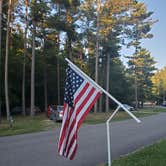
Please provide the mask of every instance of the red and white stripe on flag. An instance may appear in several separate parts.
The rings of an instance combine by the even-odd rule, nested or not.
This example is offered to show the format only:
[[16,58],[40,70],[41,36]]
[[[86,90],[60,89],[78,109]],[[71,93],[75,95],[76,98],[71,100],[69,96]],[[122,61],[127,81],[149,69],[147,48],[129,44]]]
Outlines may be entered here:
[[[78,130],[83,121],[88,113],[91,109],[99,97],[100,97],[101,93],[100,89],[99,89],[94,85],[84,78],[83,78],[77,73],[74,70],[70,68],[70,76],[67,73],[67,77],[71,77],[69,79],[66,84],[66,87],[68,84],[72,84],[74,79],[76,78],[81,80],[79,85],[76,85],[77,88],[73,91],[73,104],[71,107],[71,101],[67,100],[64,100],[64,111],[62,124],[59,141],[58,146],[58,153],[63,156],[70,159],[71,161],[74,157],[77,149],[78,144],[77,143],[77,136]],[[73,88],[73,85],[68,86],[70,87],[65,88],[65,92],[68,88]],[[65,95],[70,93],[68,91]],[[71,100],[71,96],[69,95],[70,96],[70,100]],[[73,76],[75,77],[73,80]],[[73,72],[73,70],[74,71],[74,75]]]

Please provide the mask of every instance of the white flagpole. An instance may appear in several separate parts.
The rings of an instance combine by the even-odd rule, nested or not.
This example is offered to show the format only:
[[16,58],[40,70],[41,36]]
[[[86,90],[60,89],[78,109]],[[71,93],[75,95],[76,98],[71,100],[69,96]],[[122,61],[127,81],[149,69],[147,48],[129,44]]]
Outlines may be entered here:
[[111,166],[111,147],[110,144],[111,146],[110,139],[110,128],[109,123],[114,116],[118,111],[120,108],[120,106],[118,106],[115,111],[114,111],[110,117],[106,122],[107,132],[107,142],[108,156],[108,166]]
[[121,103],[110,94],[104,89],[100,86],[93,80],[87,75],[82,71],[68,59],[66,57],[65,59],[70,65],[74,70],[75,68],[75,73],[76,71],[79,75],[79,73],[86,79],[93,84],[98,88],[110,98],[116,103],[123,109],[134,119],[135,119],[136,122],[139,123],[141,122],[137,117],[126,108],[124,107],[122,103]]

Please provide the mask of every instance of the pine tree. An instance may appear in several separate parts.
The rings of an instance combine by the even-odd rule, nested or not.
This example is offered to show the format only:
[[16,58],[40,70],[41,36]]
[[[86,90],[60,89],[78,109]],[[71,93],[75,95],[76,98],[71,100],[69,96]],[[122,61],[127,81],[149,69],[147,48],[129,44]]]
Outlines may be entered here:
[[165,101],[166,99],[166,67],[163,68],[157,71],[151,79],[153,84],[152,92],[155,98],[158,102],[159,105],[160,103]]
[[[151,57],[150,52],[143,48],[140,48],[136,51],[138,52],[134,54],[132,59],[128,60],[130,61],[128,62],[131,73],[133,73],[135,75],[137,75],[137,79],[138,97],[138,103],[140,100],[142,108],[143,106],[143,102],[148,99],[151,98],[151,93],[152,85],[151,78],[155,69],[155,62],[153,57]],[[133,72],[134,70],[134,73]]]
[[9,98],[9,94],[8,89],[9,91],[8,84],[8,63],[9,47],[9,42],[10,32],[10,28],[11,14],[12,10],[11,8],[12,2],[13,1],[9,0],[8,7],[8,12],[7,21],[7,25],[6,40],[6,48],[5,63],[5,96],[6,106],[7,118],[8,122],[10,118],[10,111]]
[[[126,26],[124,30],[127,35],[129,40],[132,40],[128,43],[128,47],[129,47],[133,46],[135,49],[135,55],[141,47],[141,39],[145,39],[147,38],[149,39],[153,37],[154,36],[150,33],[149,33],[152,27],[152,25],[156,22],[154,21],[153,21],[151,17],[153,13],[154,12],[148,12],[146,7],[145,4],[137,1],[134,1],[133,5],[131,7],[131,12],[129,17],[125,24],[130,26]],[[138,87],[137,68],[132,69],[134,70],[135,88],[135,107],[137,110],[138,106]],[[130,58],[133,59],[134,57],[134,56],[132,57],[128,57],[130,60]]]

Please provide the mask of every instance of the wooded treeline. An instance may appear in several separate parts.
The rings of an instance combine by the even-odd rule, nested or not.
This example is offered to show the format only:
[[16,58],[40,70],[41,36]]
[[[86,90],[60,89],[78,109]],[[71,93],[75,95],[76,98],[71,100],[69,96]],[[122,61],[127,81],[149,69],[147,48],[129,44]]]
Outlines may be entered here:
[[[155,69],[155,62],[149,51],[141,45],[142,39],[149,39],[153,37],[150,31],[155,21],[151,19],[153,12],[148,11],[144,3],[134,0],[47,0],[1,0],[1,7],[2,9],[0,22],[1,50],[1,110],[7,113],[9,119],[11,109],[16,106],[22,106],[23,114],[26,115],[26,108],[30,108],[30,114],[34,117],[35,105],[44,111],[49,104],[63,104],[63,99],[65,80],[65,72],[66,66],[65,57],[70,59],[114,96],[123,103],[135,104],[136,108],[145,101],[150,100],[156,100],[156,95],[161,95],[152,91],[153,86],[151,78]],[[109,111],[109,107],[112,103],[103,95],[98,103],[94,111]],[[131,54],[125,56],[128,60],[128,68],[123,64],[120,52],[122,47],[131,48]]]

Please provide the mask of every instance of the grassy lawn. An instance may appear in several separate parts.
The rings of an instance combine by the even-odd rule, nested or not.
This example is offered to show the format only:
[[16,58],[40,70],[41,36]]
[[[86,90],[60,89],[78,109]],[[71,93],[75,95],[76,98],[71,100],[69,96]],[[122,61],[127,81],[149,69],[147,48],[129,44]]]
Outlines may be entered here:
[[151,108],[144,108],[139,110],[142,112],[152,112],[150,113],[154,112],[158,113],[159,112],[166,112],[166,107],[164,108],[157,107],[153,107]]
[[[89,113],[84,122],[84,123],[88,124],[92,124],[105,123],[107,119],[111,116],[112,113]],[[117,112],[117,113],[112,120],[113,121],[118,121],[122,120],[131,119],[131,118],[127,113],[123,111],[121,111]],[[139,117],[143,117],[153,115],[158,113],[154,112],[150,112],[150,113],[140,111],[138,112],[133,112],[134,115],[139,118]]]
[[[120,159],[116,160],[113,161],[112,166],[165,166],[166,164],[166,140],[163,140],[159,142],[150,146],[140,150],[134,153],[127,155],[129,156],[121,157]],[[107,166],[106,164],[105,166]]]
[[39,114],[41,115],[37,115],[33,120],[30,116],[24,116],[26,117],[20,116],[14,116],[13,119],[13,125],[11,128],[10,126],[6,119],[2,119],[2,121],[0,125],[0,136],[14,135],[19,134],[35,132],[41,131],[48,130],[58,125],[56,123],[52,121],[47,118],[46,118],[45,114]]
[[[14,135],[19,134],[35,132],[48,130],[56,127],[61,125],[61,123],[56,123],[48,119],[45,115],[46,114],[39,114],[41,115],[37,115],[33,120],[30,116],[22,117],[24,116],[15,116],[13,117],[14,121],[13,123],[13,127],[10,127],[9,123],[5,120],[7,119],[3,119],[0,125],[0,136]],[[89,113],[84,122],[84,124],[92,124],[105,123],[112,113],[111,112],[109,113]],[[162,112],[165,110],[166,112],[166,109],[144,109],[137,112],[132,112],[138,117],[143,117],[153,115],[159,113],[157,112]],[[115,116],[113,119],[113,121],[118,121],[127,119],[131,118],[127,113],[123,111],[119,111]]]
[[[111,116],[112,112],[108,113],[89,113],[84,122],[84,123],[88,124],[92,124],[105,123],[107,119]],[[139,118],[140,117],[144,117],[153,115],[157,114],[161,112],[166,112],[166,108],[143,108],[145,109],[140,109],[137,111],[132,112],[135,116]],[[117,113],[112,120],[113,121],[118,121],[122,120],[131,119],[131,117],[124,111],[121,111],[117,112]]]

